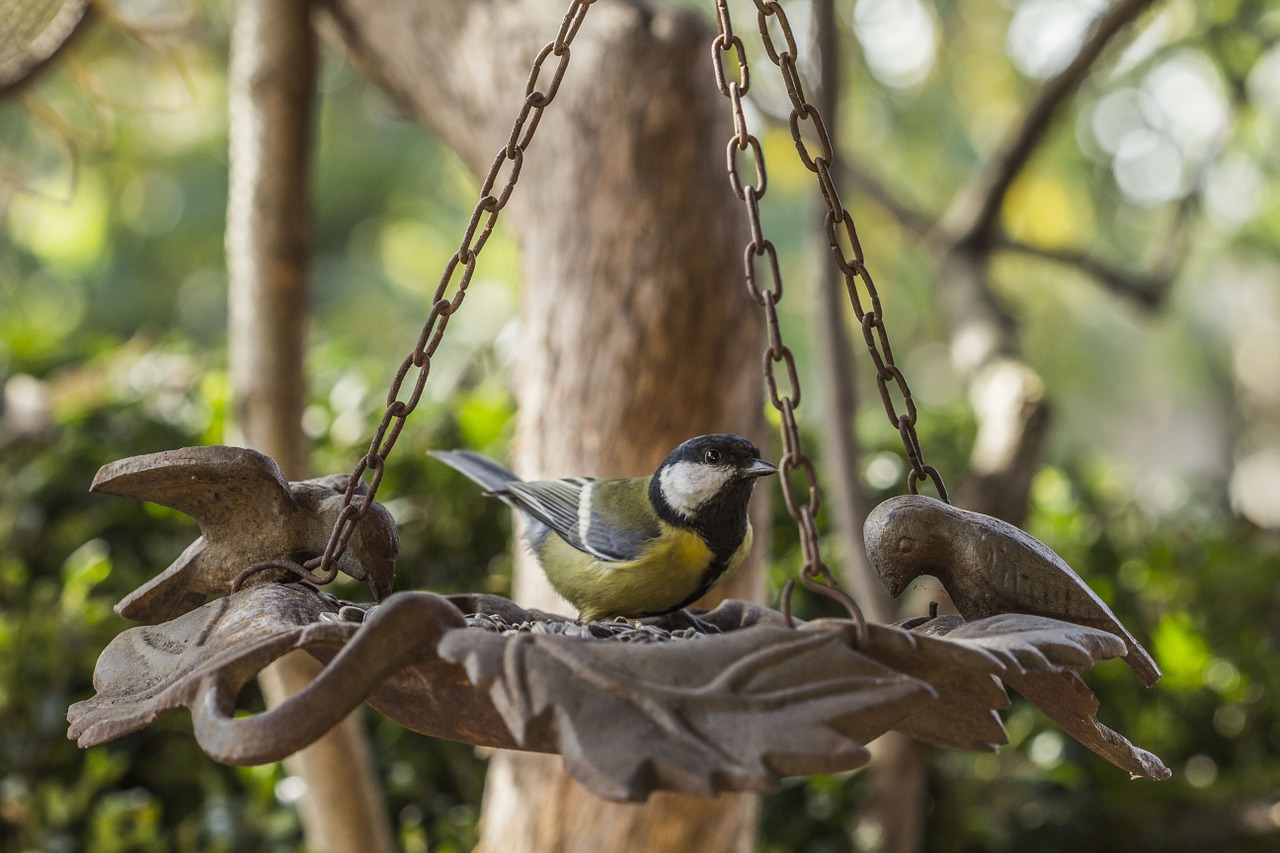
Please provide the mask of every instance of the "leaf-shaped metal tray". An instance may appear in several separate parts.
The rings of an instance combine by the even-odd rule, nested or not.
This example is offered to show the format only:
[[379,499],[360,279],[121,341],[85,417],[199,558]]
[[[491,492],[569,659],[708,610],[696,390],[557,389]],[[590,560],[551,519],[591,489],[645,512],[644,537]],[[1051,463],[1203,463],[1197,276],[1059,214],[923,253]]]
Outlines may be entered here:
[[[502,598],[405,592],[390,596],[361,623],[326,620],[320,614],[338,610],[331,599],[302,584],[265,584],[215,600],[170,622],[126,630],[104,650],[94,677],[98,695],[70,708],[70,735],[87,747],[119,737],[184,706],[191,710],[196,738],[207,753],[225,764],[252,764],[277,760],[311,743],[363,701],[406,727],[428,735],[483,745],[563,754],[568,771],[597,795],[637,801],[657,789],[701,793],[775,790],[781,777],[854,769],[869,760],[865,744],[892,728],[949,748],[993,749],[1007,740],[996,711],[1009,703],[994,676],[1030,683],[1036,677],[1060,677],[1123,652],[1123,642],[1106,632],[1032,616],[1007,616],[947,627],[946,635],[872,624],[864,648],[854,649],[854,623],[827,619],[787,629],[776,612],[742,602],[729,602],[701,618],[725,632],[687,640],[639,645],[579,636],[520,633],[509,636],[467,626],[464,612],[498,613],[510,622],[539,620]],[[305,649],[327,665],[314,683],[271,712],[234,717],[235,698],[244,684],[269,662],[294,649]],[[1134,773],[1160,779],[1168,774],[1159,761],[1117,735],[1095,750]],[[1053,718],[1091,719],[1096,706],[1049,690]]]

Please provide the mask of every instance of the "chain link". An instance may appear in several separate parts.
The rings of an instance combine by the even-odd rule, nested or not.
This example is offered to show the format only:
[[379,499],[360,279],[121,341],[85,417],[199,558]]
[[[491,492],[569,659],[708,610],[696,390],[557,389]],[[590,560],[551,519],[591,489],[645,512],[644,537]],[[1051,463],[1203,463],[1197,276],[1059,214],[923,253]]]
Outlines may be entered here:
[[[805,98],[804,87],[796,70],[796,41],[786,14],[776,0],[754,0],[765,51],[781,71],[792,107],[790,120],[791,136],[805,168],[817,175],[819,192],[827,209],[826,222],[827,240],[837,267],[845,278],[845,289],[876,369],[876,387],[891,425],[899,431],[909,464],[908,490],[917,494],[921,480],[931,480],[942,501],[950,503],[946,486],[936,468],[926,463],[916,428],[916,406],[906,377],[895,363],[876,283],[868,271],[854,219],[841,201],[832,172],[835,149],[818,109]],[[771,17],[775,20],[787,47],[780,51],[769,27]],[[819,153],[814,154],[802,131],[807,123]],[[896,390],[904,412],[893,401]],[[859,292],[859,280],[867,298],[866,304]]]
[[[415,345],[397,371],[388,391],[386,408],[368,449],[350,475],[337,521],[332,530],[323,555],[303,563],[306,577],[320,584],[332,582],[337,573],[336,564],[347,547],[356,527],[371,507],[385,471],[385,464],[407,419],[419,403],[434,355],[450,319],[463,302],[478,258],[518,180],[526,151],[533,137],[544,109],[553,101],[569,63],[570,47],[593,0],[572,0],[554,39],[546,44],[537,55],[527,79],[523,104],[504,146],[499,150],[481,186],[480,194],[458,248],[447,263],[433,297],[432,307]],[[539,86],[544,63],[553,56],[556,62],[543,87]],[[406,399],[401,399],[402,388],[412,371],[415,377]],[[368,473],[367,488],[359,488]],[[461,272],[456,283],[453,278],[461,266]]]
[[[761,37],[770,60],[779,67],[793,108],[789,120],[791,135],[802,162],[817,178],[820,194],[826,207],[825,228],[834,261],[844,278],[847,294],[875,367],[877,389],[891,425],[899,431],[910,467],[908,489],[913,494],[917,494],[920,481],[931,480],[940,498],[949,504],[949,495],[939,471],[926,463],[916,430],[917,408],[905,376],[895,363],[878,290],[868,270],[853,218],[841,201],[832,172],[834,147],[819,111],[806,98],[796,66],[796,41],[784,10],[777,0],[753,0],[756,6]],[[780,50],[770,28],[770,18],[775,19],[786,49]],[[814,154],[802,131],[809,124],[819,153]],[[892,389],[896,387],[903,411],[895,404]],[[859,279],[866,294],[867,304],[859,293]]]

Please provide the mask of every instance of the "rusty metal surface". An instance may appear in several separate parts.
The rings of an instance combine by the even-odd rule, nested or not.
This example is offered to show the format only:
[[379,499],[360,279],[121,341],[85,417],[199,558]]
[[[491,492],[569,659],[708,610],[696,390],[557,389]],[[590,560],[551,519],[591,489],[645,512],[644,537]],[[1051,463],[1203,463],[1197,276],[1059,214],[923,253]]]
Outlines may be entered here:
[[[134,621],[157,622],[174,618],[203,604],[209,595],[228,593],[238,578],[252,565],[270,561],[300,561],[323,553],[331,530],[343,509],[348,477],[339,475],[289,483],[273,460],[257,451],[239,447],[214,446],[185,448],[118,460],[99,469],[90,490],[149,501],[184,512],[195,520],[203,533],[162,573],[123,599],[116,607],[117,614]],[[392,587],[399,538],[394,521],[382,505],[374,503],[355,533],[350,550],[336,563],[342,571],[366,584],[377,599],[387,596]],[[262,582],[282,577],[279,571],[260,573],[248,582]]]
[[1167,780],[1173,775],[1157,756],[1134,745],[1120,734],[1098,721],[1096,715],[1100,705],[1097,698],[1078,675],[1070,671],[1056,672],[1013,673],[1002,676],[1006,682],[1038,708],[1069,735],[1097,754],[1130,773],[1131,778],[1146,778],[1154,780]]
[[[136,627],[121,633],[104,651],[95,670],[95,697],[71,706],[69,735],[86,747],[119,737],[183,706],[192,710],[195,734],[203,750],[227,764],[255,764],[278,760],[308,745],[366,700],[398,721],[422,733],[493,746],[515,746],[495,714],[468,707],[467,698],[475,692],[460,668],[434,658],[432,652],[444,632],[464,625],[460,611],[441,597],[423,593],[401,593],[373,611],[365,624],[321,620],[320,613],[338,611],[332,600],[304,584],[268,584],[252,587],[211,602],[162,625]],[[235,700],[242,687],[270,662],[296,649],[304,649],[328,665],[307,688],[273,710],[249,717],[233,718]]]
[[869,560],[894,598],[922,573],[939,579],[962,616],[970,622],[1003,613],[1035,614],[1105,630],[1122,639],[1127,646],[1121,657],[1146,686],[1153,686],[1162,675],[1154,660],[1097,595],[1055,552],[1018,528],[999,519],[946,504],[921,495],[905,495],[886,500],[869,515],[863,532]]
[[[1003,614],[960,625],[946,624],[937,632],[953,642],[971,643],[994,653],[1007,662],[1017,661],[1017,665],[1006,666],[999,674],[1001,678],[1080,743],[1117,766],[1129,771],[1132,777],[1166,781],[1172,774],[1157,756],[1138,747],[1096,719],[1100,703],[1077,674],[1090,667],[1094,660],[1125,656],[1127,648],[1125,641],[1109,631],[1085,626],[1069,626],[1060,620],[1014,614]],[[1037,656],[1050,649],[1060,666],[1042,666]],[[1016,623],[1025,627],[1022,644],[1010,644],[1015,634],[1010,629]],[[918,630],[929,630],[928,622]]]
[[1139,748],[1095,719],[1100,703],[1076,673],[1091,667],[1095,661],[1123,656],[1126,644],[1111,632],[1038,616],[1019,614],[1001,614],[969,623],[955,615],[926,620],[907,630],[872,623],[867,644],[860,650],[895,669],[923,680],[937,690],[938,699],[896,724],[894,729],[938,747],[971,750],[994,750],[1008,741],[996,710],[1008,707],[1007,697],[992,675],[1014,688],[1083,745],[1134,776],[1163,781],[1171,774],[1156,756]]

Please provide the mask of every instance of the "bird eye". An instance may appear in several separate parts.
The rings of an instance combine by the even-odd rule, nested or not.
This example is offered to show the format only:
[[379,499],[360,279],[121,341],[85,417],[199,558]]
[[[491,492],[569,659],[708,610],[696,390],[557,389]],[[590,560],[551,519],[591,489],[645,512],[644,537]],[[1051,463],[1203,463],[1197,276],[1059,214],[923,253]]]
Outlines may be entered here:
[[713,465],[718,464],[721,460],[721,454],[719,450],[713,448],[705,451],[704,454],[703,460],[705,464]]

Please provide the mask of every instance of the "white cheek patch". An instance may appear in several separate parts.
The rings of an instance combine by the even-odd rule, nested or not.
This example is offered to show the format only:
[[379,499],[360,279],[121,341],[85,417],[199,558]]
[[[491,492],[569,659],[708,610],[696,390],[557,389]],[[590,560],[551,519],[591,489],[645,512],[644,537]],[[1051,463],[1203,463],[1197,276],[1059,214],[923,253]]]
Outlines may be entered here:
[[692,517],[698,508],[716,495],[734,475],[731,469],[710,466],[687,461],[682,461],[664,469],[660,476],[660,485],[663,495],[674,510],[684,516]]

